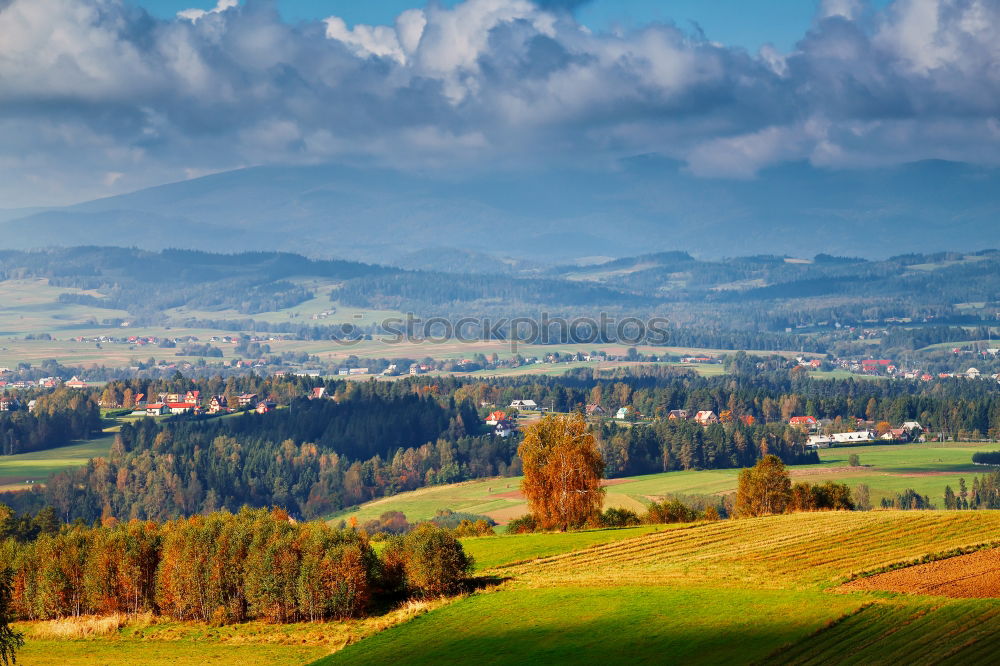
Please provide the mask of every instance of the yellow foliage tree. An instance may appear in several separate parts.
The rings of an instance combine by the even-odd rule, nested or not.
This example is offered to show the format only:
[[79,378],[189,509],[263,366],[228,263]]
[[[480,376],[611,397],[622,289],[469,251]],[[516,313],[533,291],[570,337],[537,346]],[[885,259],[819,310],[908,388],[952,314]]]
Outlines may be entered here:
[[784,513],[792,497],[790,477],[783,462],[775,455],[765,455],[754,467],[741,470],[739,475],[735,506],[735,512],[738,517],[751,517]]
[[530,511],[539,527],[546,529],[557,528],[563,530],[582,525],[601,511],[605,491],[600,484],[605,466],[594,437],[581,414],[575,413],[567,416],[549,414],[527,428],[518,452],[523,464],[524,476],[521,488],[528,501]]

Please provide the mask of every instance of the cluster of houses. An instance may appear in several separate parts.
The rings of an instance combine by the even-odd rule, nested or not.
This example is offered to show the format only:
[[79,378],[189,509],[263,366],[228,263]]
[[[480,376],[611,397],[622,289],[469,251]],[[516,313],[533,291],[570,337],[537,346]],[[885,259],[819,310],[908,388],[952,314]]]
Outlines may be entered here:
[[[955,372],[941,372],[933,374],[919,369],[903,369],[890,359],[842,359],[838,358],[832,362],[835,367],[857,374],[900,378],[927,382],[937,379],[960,378],[976,380],[987,377],[1000,382],[1000,373],[988,375],[981,373],[976,367],[971,367],[963,371]],[[810,360],[798,358],[798,364],[816,369],[822,364],[818,359]],[[995,357],[999,349],[990,349],[980,353],[985,357]],[[956,348],[951,351],[957,354],[964,351]]]
[[[810,449],[827,448],[834,445],[868,443],[878,441],[896,442],[903,443],[913,441],[924,441],[924,429],[919,422],[913,421],[904,422],[897,428],[890,428],[881,434],[873,428],[865,427],[855,431],[825,434],[817,434],[823,424],[813,416],[794,416],[789,421],[789,425],[800,428],[811,433],[808,437],[806,445]],[[859,420],[858,425],[865,423]]]
[[[135,396],[135,405],[132,416],[161,416],[173,414],[223,414],[239,411],[252,410],[261,414],[271,412],[276,408],[276,402],[260,399],[258,395],[248,393],[237,396],[235,405],[230,405],[226,395],[213,395],[203,406],[200,391],[190,390],[184,393],[159,393],[155,401],[147,401],[146,396],[140,393]],[[322,391],[318,397],[323,396]]]

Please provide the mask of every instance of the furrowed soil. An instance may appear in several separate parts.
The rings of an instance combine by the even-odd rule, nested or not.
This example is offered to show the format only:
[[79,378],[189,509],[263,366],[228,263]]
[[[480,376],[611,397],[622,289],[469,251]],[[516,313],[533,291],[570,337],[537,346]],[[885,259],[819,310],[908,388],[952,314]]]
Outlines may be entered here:
[[883,591],[942,596],[956,598],[1000,598],[1000,549],[990,549],[896,570],[856,580],[840,587],[842,591]]

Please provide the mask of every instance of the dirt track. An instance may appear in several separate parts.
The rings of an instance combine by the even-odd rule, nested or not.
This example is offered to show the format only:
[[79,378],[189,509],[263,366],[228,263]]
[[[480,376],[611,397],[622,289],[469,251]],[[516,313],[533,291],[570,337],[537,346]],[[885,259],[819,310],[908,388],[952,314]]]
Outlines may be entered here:
[[841,591],[887,591],[964,598],[991,598],[1000,597],[1000,549],[990,549],[970,554],[906,568],[856,580],[841,586]]

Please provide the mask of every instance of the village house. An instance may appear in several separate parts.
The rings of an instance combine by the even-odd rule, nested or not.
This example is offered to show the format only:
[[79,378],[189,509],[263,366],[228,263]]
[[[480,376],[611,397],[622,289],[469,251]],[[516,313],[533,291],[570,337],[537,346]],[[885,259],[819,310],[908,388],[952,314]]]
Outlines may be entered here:
[[667,416],[668,420],[688,420],[688,411],[684,409],[675,409],[669,411]]
[[585,411],[587,416],[597,416],[605,414],[604,408],[599,404],[594,403],[586,405]]
[[909,432],[917,431],[919,432],[923,432],[923,428],[919,422],[913,421],[907,421],[902,424],[901,428],[906,430]]
[[846,443],[869,442],[875,440],[876,434],[870,430],[860,430],[862,431],[857,431],[842,433],[836,433],[832,435],[833,439],[836,443]]
[[86,389],[89,385],[74,375],[70,380],[64,383],[67,388],[78,389]]
[[489,414],[485,422],[488,425],[495,426],[499,423],[503,421],[507,420],[507,414],[503,411],[499,410],[495,410]]
[[806,447],[811,449],[822,448],[828,448],[836,441],[832,438],[824,435],[810,435],[807,440]]
[[269,401],[261,401],[257,403],[255,409],[256,413],[261,414],[265,414],[274,411],[276,408],[276,403]]
[[510,436],[514,433],[515,429],[513,422],[506,420],[501,420],[494,426],[494,434],[499,437],[506,438]]
[[888,431],[881,436],[880,439],[888,441],[893,441],[906,442],[910,439],[908,431],[902,428],[895,428]]
[[227,398],[223,395],[214,395],[209,402],[208,413],[213,414],[223,413],[229,411]]
[[0,412],[16,411],[20,408],[20,404],[16,398],[11,396],[0,396]]
[[694,418],[696,422],[703,426],[707,426],[711,424],[714,424],[719,422],[718,416],[711,410],[698,411]]
[[621,420],[629,418],[630,415],[634,413],[634,408],[627,406],[623,406],[617,410],[615,418]]
[[794,416],[790,418],[789,425],[793,427],[798,427],[807,430],[812,431],[816,429],[818,425],[817,419],[810,415],[805,416]]
[[171,414],[184,414],[195,413],[198,408],[198,404],[193,402],[169,402],[165,404]]
[[146,416],[161,416],[170,413],[170,408],[164,403],[151,403],[146,405],[145,412]]
[[536,403],[534,400],[526,399],[518,399],[512,401],[509,407],[514,409],[533,410],[537,410],[538,408]]
[[259,400],[257,394],[243,394],[237,397],[239,409],[255,408]]
[[326,395],[326,387],[316,387],[311,390],[309,397],[311,400],[324,398]]

